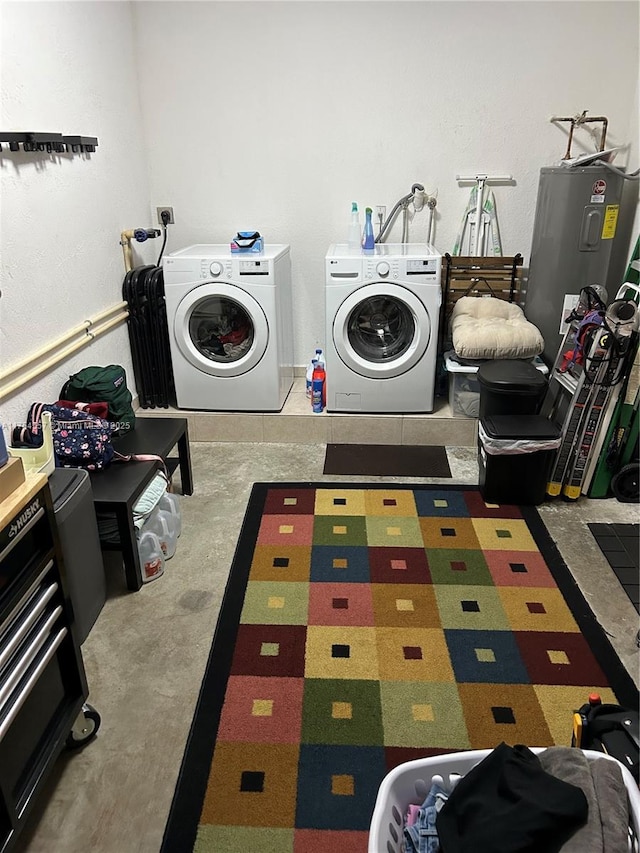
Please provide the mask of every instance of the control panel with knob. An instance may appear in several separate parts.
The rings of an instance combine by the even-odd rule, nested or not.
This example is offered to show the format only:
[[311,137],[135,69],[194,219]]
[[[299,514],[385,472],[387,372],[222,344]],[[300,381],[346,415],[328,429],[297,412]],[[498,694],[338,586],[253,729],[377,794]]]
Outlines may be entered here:
[[218,261],[213,261],[210,266],[210,272],[212,276],[216,277],[222,274],[224,268],[222,263]]
[[390,271],[390,267],[389,263],[385,261],[382,261],[377,264],[376,269],[377,274],[381,276],[381,277],[385,277],[389,275]]

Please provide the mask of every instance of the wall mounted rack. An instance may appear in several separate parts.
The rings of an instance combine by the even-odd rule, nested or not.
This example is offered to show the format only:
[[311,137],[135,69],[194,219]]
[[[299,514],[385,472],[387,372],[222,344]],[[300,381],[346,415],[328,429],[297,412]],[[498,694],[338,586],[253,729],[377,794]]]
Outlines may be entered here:
[[60,133],[32,132],[0,132],[0,151],[2,151],[2,143],[7,144],[10,151],[20,151],[20,146],[24,152],[68,153],[70,151],[74,153],[94,152],[98,145],[98,138],[76,135],[64,135]]

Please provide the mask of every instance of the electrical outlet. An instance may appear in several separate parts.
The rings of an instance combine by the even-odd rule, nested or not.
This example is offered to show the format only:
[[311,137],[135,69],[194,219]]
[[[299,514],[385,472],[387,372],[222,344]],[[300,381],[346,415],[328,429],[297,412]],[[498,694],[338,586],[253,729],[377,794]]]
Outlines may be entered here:
[[161,207],[157,207],[157,215],[158,221],[162,226],[166,223],[163,222],[162,213],[168,213],[168,218],[166,224],[174,224],[175,221],[174,218],[173,208],[169,206],[163,206]]
[[376,205],[376,216],[378,220],[380,220],[384,221],[384,220],[386,216],[386,206],[384,205]]

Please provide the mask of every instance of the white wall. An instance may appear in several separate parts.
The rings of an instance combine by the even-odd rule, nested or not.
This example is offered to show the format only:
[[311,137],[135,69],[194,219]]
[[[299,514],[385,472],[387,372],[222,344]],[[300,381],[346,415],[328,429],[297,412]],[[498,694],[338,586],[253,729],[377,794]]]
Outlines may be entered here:
[[[0,157],[1,204],[0,365],[5,369],[100,311],[120,301],[124,269],[120,237],[121,230],[148,224],[148,184],[146,160],[143,151],[130,4],[124,2],[62,3],[3,2],[0,8],[2,29],[1,129],[5,131],[45,131],[98,137],[99,148],[91,155],[51,155],[7,152],[6,145]],[[135,387],[126,327],[121,325],[55,368],[53,372],[0,404],[0,420],[5,424],[23,422],[31,401],[53,402],[68,375],[89,364],[121,363],[126,369],[130,388]]]
[[[155,224],[155,205],[173,204],[177,222],[170,230],[170,251],[197,241],[226,242],[239,229],[258,228],[269,241],[292,244],[296,364],[304,365],[316,344],[324,344],[323,258],[329,243],[345,239],[350,204],[392,206],[417,180],[438,197],[435,243],[440,252],[451,250],[470,191],[455,182],[456,173],[513,173],[515,186],[494,188],[505,254],[522,253],[528,261],[539,168],[556,163],[565,152],[566,132],[548,122],[552,115],[574,115],[584,110],[610,118],[608,143],[635,143],[627,165],[638,167],[638,5],[634,2],[341,2],[5,2],[0,3],[2,51],[0,125],[1,130],[40,130],[98,136],[99,147],[92,156],[54,156],[1,152],[0,363],[5,368],[121,298],[123,267],[119,236],[122,229]],[[127,334],[122,326],[60,365],[46,378],[0,403],[0,421],[20,422],[32,400],[53,400],[66,376],[87,364],[123,363],[134,386]],[[135,247],[137,263],[156,262],[159,240]],[[424,240],[425,212],[412,222],[410,240]],[[576,134],[575,153],[591,144],[587,133]],[[389,239],[400,239],[399,225]]]
[[[554,115],[605,115],[610,119],[607,143],[628,144],[638,75],[638,4],[628,2],[419,2],[143,2],[135,4],[142,107],[149,159],[152,203],[174,205],[177,224],[171,230],[172,250],[196,242],[227,242],[237,229],[257,228],[269,242],[290,242],[292,249],[296,364],[305,364],[315,345],[324,343],[323,298],[323,258],[330,242],[345,240],[350,204],[391,206],[418,181],[438,196],[435,245],[441,252],[451,251],[471,189],[457,185],[455,174],[513,174],[516,185],[494,189],[505,255],[522,253],[528,261],[540,166],[556,165],[565,152],[568,125],[556,126],[548,120]],[[587,131],[577,131],[572,153],[596,150]],[[424,241],[426,211],[413,219],[410,240]],[[400,239],[400,219],[389,240]]]

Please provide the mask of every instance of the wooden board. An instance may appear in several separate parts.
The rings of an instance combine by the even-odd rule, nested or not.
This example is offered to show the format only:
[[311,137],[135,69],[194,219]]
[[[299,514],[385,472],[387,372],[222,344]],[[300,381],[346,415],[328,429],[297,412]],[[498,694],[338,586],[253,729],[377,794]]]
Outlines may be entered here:
[[3,528],[20,509],[47,483],[47,476],[44,474],[33,474],[27,473],[25,476],[25,482],[21,485],[5,500],[0,505],[0,528]]

